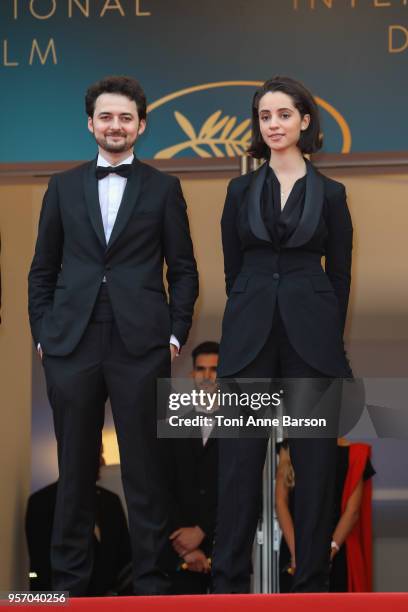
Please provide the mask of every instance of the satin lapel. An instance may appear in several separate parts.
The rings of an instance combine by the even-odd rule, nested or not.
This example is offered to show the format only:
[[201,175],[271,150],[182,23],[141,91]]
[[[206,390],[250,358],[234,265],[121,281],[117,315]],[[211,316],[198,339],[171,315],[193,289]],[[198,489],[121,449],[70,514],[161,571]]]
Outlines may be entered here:
[[93,227],[103,247],[106,248],[106,242],[102,218],[99,200],[98,186],[98,182],[95,175],[96,164],[96,160],[92,161],[84,173],[84,188],[85,198],[89,216]]
[[285,243],[284,247],[298,247],[307,243],[312,237],[318,225],[322,209],[324,197],[324,188],[323,179],[316,171],[312,164],[308,161],[306,161],[307,166],[306,187],[305,200],[303,212],[297,227],[289,240]]
[[263,186],[268,168],[268,164],[265,162],[258,171],[253,174],[248,193],[248,213],[249,223],[252,233],[258,238],[265,241],[271,242],[271,238],[263,220],[261,210],[261,198]]
[[142,175],[143,169],[142,165],[138,160],[134,159],[132,166],[132,171],[131,175],[127,181],[125,189],[118,212],[113,228],[108,244],[108,251],[117,240],[127,223],[133,211],[140,192],[142,181]]

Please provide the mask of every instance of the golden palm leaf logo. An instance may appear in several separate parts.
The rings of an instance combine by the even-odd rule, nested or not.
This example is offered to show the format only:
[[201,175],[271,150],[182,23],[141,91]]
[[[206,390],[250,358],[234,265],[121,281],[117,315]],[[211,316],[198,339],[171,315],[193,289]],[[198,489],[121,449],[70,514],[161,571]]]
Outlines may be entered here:
[[237,117],[228,115],[222,116],[222,110],[217,110],[206,119],[197,133],[192,124],[186,116],[175,110],[174,117],[188,139],[180,143],[164,149],[155,154],[155,159],[169,159],[181,152],[185,150],[190,149],[202,158],[221,157],[233,157],[243,155],[249,145],[251,137],[250,119],[246,119],[237,125]]

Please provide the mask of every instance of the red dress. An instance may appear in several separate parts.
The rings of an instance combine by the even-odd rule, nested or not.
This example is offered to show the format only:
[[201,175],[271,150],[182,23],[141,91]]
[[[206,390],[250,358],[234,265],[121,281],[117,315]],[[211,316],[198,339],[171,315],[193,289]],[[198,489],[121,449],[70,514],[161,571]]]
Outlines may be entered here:
[[[359,518],[353,529],[346,539],[347,572],[348,582],[348,592],[372,592],[372,513],[371,509],[372,489],[372,479],[363,480],[363,494]],[[362,443],[350,444],[349,451],[349,464],[342,496],[342,513],[344,512],[349,499],[359,482],[362,478],[371,454],[371,446]]]

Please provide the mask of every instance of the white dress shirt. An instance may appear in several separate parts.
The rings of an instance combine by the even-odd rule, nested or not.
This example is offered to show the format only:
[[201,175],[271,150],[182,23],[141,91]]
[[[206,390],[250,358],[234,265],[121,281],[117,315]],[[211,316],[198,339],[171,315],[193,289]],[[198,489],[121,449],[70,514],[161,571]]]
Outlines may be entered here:
[[[108,244],[117,215],[127,182],[128,178],[112,173],[102,179],[98,180],[98,184],[99,200],[106,241]],[[99,153],[97,160],[97,166],[107,167],[112,165]],[[116,165],[129,164],[133,162],[133,154]]]
[[201,430],[201,434],[202,442],[203,446],[206,446],[208,440],[214,428],[215,424],[215,420],[213,415],[219,408],[218,406],[214,406],[213,410],[209,410],[204,406],[198,406],[195,408],[195,412],[200,415],[204,415],[209,417],[207,423],[209,424],[200,424]]

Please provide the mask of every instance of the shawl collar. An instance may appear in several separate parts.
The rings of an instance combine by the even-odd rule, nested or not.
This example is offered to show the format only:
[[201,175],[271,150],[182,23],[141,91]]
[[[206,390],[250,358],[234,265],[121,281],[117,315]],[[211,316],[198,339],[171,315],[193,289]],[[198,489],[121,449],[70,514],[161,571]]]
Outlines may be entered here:
[[[306,179],[306,191],[303,212],[297,227],[289,239],[283,246],[287,248],[294,248],[299,247],[307,243],[312,237],[318,225],[322,209],[324,197],[324,190],[323,179],[310,162],[306,159],[306,166],[307,170]],[[252,232],[258,239],[269,242],[273,242],[262,217],[261,199],[264,182],[266,178],[268,167],[266,162],[253,175],[250,185],[248,195],[248,210],[249,224]]]
[[85,199],[91,223],[102,246],[106,250],[106,241],[103,224],[99,201],[98,184],[95,173],[97,160],[96,159],[89,163],[84,175],[84,189]]
[[248,195],[248,211],[249,223],[252,233],[261,240],[271,242],[271,238],[267,228],[262,217],[261,199],[264,182],[267,176],[268,166],[266,161],[259,169],[254,172],[250,183]]

